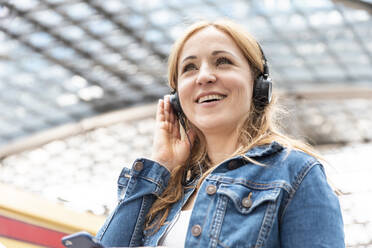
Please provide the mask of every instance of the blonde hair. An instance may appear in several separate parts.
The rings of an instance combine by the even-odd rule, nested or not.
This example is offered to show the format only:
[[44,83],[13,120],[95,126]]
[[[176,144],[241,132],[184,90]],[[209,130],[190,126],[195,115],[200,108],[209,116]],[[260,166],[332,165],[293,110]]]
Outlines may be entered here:
[[[303,143],[303,142],[292,139],[280,132],[274,117],[274,106],[276,106],[276,97],[274,94],[271,103],[263,109],[257,109],[252,102],[250,112],[241,129],[238,141],[239,147],[230,157],[240,155],[249,161],[260,165],[257,161],[245,156],[246,152],[253,147],[270,143],[276,141],[282,145],[291,149],[298,149],[316,157],[319,157],[310,146]],[[202,21],[191,25],[181,38],[176,41],[173,46],[168,61],[168,78],[170,86],[173,90],[177,91],[178,68],[178,61],[184,45],[187,40],[193,35],[199,31],[207,27],[213,27],[223,32],[232,38],[247,60],[251,68],[253,78],[256,78],[263,70],[263,60],[261,52],[257,42],[246,30],[237,24],[231,21],[223,19],[213,22]],[[164,224],[166,219],[173,204],[181,199],[184,189],[181,183],[185,171],[186,163],[176,167],[172,172],[170,180],[167,187],[161,195],[155,200],[146,217],[145,225],[145,230],[151,229],[155,232]],[[215,168],[211,163],[208,157],[205,139],[202,133],[186,119],[186,129],[193,128],[197,133],[188,162],[192,171],[199,171],[198,163],[208,168],[199,181],[197,187],[198,188],[207,175]]]

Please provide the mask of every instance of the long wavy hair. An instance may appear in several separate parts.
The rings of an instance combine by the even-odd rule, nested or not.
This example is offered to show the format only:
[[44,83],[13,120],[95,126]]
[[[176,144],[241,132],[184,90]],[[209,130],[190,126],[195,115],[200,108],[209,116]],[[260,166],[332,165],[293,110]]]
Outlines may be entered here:
[[[276,97],[273,93],[272,102],[263,109],[257,109],[252,100],[250,112],[242,127],[239,131],[238,148],[230,157],[240,155],[249,161],[260,165],[260,163],[250,158],[245,156],[246,152],[253,147],[270,143],[276,141],[282,145],[291,149],[295,148],[303,151],[316,157],[319,157],[313,149],[308,145],[300,141],[291,138],[280,132],[278,122],[275,113],[279,113],[276,107]],[[232,38],[247,60],[251,68],[252,78],[256,78],[263,70],[263,58],[257,42],[243,27],[229,20],[222,19],[213,22],[203,21],[197,22],[189,27],[184,34],[173,45],[168,61],[168,79],[170,87],[177,92],[178,66],[179,58],[185,43],[190,37],[199,31],[207,27],[213,27],[223,32]],[[151,230],[155,232],[164,224],[166,219],[173,204],[182,198],[184,188],[181,182],[185,172],[186,164],[179,164],[172,172],[168,185],[164,191],[155,201],[146,216],[145,225],[145,230]],[[188,162],[187,167],[194,171],[199,171],[199,164],[203,165],[204,172],[196,187],[198,188],[207,175],[215,168],[208,157],[205,138],[201,131],[194,126],[186,119],[186,129],[192,128],[196,131],[196,136]]]

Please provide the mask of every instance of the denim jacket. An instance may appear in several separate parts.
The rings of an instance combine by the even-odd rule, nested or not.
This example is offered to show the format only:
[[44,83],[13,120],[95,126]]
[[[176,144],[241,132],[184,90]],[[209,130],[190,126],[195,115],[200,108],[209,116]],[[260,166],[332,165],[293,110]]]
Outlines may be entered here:
[[[265,248],[292,247],[310,248],[319,247],[339,248],[345,246],[344,241],[343,222],[338,198],[327,183],[323,167],[314,157],[297,150],[288,150],[275,142],[268,145],[256,147],[248,151],[246,155],[265,165],[258,165],[248,162],[241,156],[237,156],[224,161],[211,172],[202,183],[196,197],[189,224],[184,247],[216,247],[225,248],[230,247]],[[123,168],[118,181],[118,193],[119,201],[117,207],[108,218],[97,234],[97,238],[106,246],[157,246],[167,230],[179,213],[194,189],[185,190],[183,198],[173,205],[165,223],[155,234],[143,230],[145,217],[156,197],[162,193],[167,184],[170,177],[169,171],[161,165],[148,159],[141,158],[136,160],[131,169]]]

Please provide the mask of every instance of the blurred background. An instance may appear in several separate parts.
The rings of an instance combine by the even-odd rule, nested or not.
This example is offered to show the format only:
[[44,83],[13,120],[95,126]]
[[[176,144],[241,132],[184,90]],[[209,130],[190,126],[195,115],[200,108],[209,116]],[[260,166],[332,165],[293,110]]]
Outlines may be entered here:
[[172,43],[190,23],[203,19],[212,20],[222,17],[230,18],[245,26],[259,41],[269,62],[270,71],[280,103],[287,112],[282,118],[284,129],[290,134],[313,144],[325,157],[328,177],[339,196],[344,217],[347,247],[372,247],[372,94],[372,0],[366,0],[177,0],[104,0],[1,0],[0,8],[0,184],[28,193],[78,212],[87,212],[106,217],[116,204],[116,180],[123,166],[130,166],[136,157],[148,157],[151,149],[156,101],[169,92],[166,75],[166,62]]

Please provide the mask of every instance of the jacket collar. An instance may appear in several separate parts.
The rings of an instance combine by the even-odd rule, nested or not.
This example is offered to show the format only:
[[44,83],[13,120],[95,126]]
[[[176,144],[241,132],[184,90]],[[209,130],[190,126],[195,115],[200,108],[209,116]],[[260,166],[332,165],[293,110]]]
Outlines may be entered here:
[[[257,158],[267,156],[275,153],[280,151],[284,149],[284,147],[274,140],[272,143],[264,145],[257,146],[252,148],[244,154],[248,157],[253,158]],[[195,186],[198,182],[200,178],[198,177],[188,184],[189,186],[193,185]],[[220,165],[226,162],[236,159],[240,159],[243,157],[239,155],[237,156],[229,159],[220,164]],[[217,171],[220,166],[217,166],[215,169]]]
[[274,140],[271,144],[263,145],[254,147],[245,153],[246,156],[249,157],[253,158],[254,157],[260,157],[267,156],[282,150],[284,147],[277,142],[275,141]]

